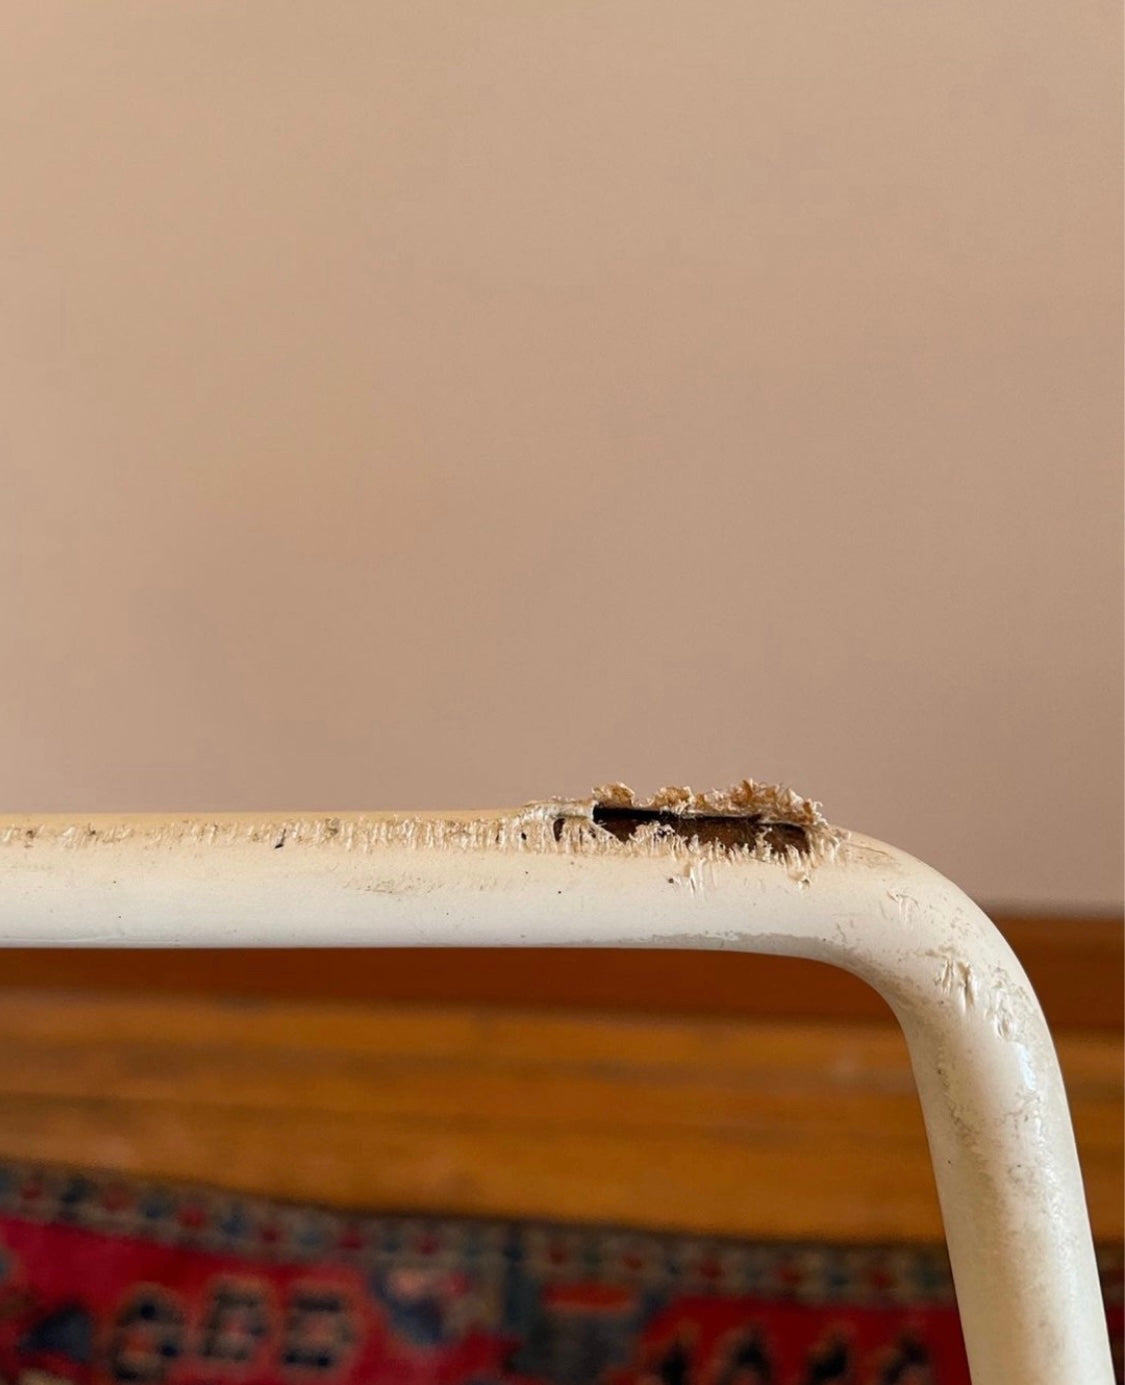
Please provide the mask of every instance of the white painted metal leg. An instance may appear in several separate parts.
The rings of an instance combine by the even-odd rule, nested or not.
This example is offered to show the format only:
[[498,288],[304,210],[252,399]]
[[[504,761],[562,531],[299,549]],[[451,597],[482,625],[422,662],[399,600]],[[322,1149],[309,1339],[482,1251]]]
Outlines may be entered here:
[[0,943],[7,945],[197,946],[566,945],[729,949],[795,955],[833,963],[864,978],[887,999],[904,1029],[922,1102],[975,1385],[1112,1385],[1112,1370],[1091,1238],[1065,1093],[1049,1033],[1025,974],[997,930],[968,898],[936,872],[889,846],[828,827],[809,804],[780,792],[746,784],[732,794],[698,797],[672,791],[642,806],[617,789],[588,802],[540,805],[499,814],[258,818],[13,819],[0,823]]

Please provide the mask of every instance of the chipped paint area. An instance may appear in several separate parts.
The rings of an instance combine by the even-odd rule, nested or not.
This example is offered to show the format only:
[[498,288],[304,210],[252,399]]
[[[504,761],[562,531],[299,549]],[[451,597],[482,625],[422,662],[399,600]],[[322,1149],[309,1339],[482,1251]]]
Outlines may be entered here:
[[928,953],[941,963],[937,979],[937,986],[943,993],[952,997],[963,1013],[975,1009],[978,1002],[978,987],[976,977],[971,964],[961,959],[950,948]]
[[[552,836],[572,850],[613,852],[662,858],[684,858],[690,863],[716,862],[736,857],[782,861],[791,867],[827,858],[834,853],[842,837],[824,820],[819,805],[787,789],[746,780],[726,790],[697,793],[686,787],[666,787],[646,800],[623,784],[612,784],[596,789],[590,799],[534,805],[529,809],[550,815]],[[691,868],[685,878],[690,888],[699,889],[706,874]]]
[[981,1011],[1000,1039],[1011,1040],[1016,1032],[1016,1021],[1012,1005],[1023,1002],[1027,997],[1012,988],[1010,978],[997,967],[985,978],[980,977],[978,967],[963,958],[952,946],[926,952],[938,963],[936,982],[939,991],[951,998],[963,1014],[977,1010]]
[[686,787],[667,787],[645,800],[620,783],[608,785],[579,800],[556,799],[532,803],[511,812],[471,815],[315,815],[261,820],[248,816],[214,820],[198,817],[70,822],[59,820],[0,824],[0,845],[30,848],[49,843],[75,849],[133,841],[154,848],[264,844],[276,850],[328,846],[350,851],[395,846],[430,850],[498,850],[537,853],[645,857],[710,863],[737,857],[779,862],[803,868],[834,855],[843,835],[825,821],[817,804],[783,788],[745,780],[726,790],[697,793]]

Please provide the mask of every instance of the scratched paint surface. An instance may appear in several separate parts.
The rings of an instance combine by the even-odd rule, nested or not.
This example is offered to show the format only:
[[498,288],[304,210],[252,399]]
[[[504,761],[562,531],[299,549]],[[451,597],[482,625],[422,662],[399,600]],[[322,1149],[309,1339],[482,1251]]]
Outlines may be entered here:
[[[49,842],[76,849],[129,842],[150,846],[267,844],[277,849],[311,846],[363,851],[385,846],[474,850],[491,848],[518,851],[718,858],[733,854],[764,859],[809,859],[833,853],[843,835],[826,822],[817,804],[787,789],[745,780],[727,790],[697,793],[688,788],[665,788],[645,799],[619,783],[602,787],[585,800],[547,800],[505,813],[431,815],[365,814],[316,815],[261,819],[252,815],[167,817],[148,821],[142,817],[103,822],[13,821],[0,825],[0,845],[30,849]],[[652,817],[624,836],[599,822],[599,815],[630,810]],[[761,831],[733,844],[707,828],[722,823],[751,823]],[[788,829],[783,841],[771,829]]]

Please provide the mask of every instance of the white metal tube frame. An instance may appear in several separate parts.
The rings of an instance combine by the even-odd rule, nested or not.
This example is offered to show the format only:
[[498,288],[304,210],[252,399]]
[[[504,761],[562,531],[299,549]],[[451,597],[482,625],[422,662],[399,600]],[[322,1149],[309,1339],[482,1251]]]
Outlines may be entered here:
[[671,789],[642,805],[617,786],[584,801],[535,804],[512,812],[477,814],[161,817],[0,819],[0,946],[561,946],[724,949],[805,957],[836,965],[865,979],[886,999],[903,1028],[923,1109],[974,1385],[1112,1385],[1113,1375],[1088,1217],[1063,1083],[1045,1020],[1024,972],[998,931],[966,895],[932,869],[886,844],[828,827],[812,803],[748,782],[727,794],[699,795]]

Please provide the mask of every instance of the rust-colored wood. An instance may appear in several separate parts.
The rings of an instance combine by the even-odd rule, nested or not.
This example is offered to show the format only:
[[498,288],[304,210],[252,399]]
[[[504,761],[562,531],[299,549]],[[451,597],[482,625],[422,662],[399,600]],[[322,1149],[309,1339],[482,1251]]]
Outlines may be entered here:
[[[891,1023],[841,1025],[535,1013],[480,1008],[261,1001],[249,1004],[203,998],[60,995],[0,992],[0,1158],[77,1164],[343,1206],[608,1222],[756,1237],[939,1240],[941,1224],[923,1123],[903,1037]],[[1107,1240],[1122,1234],[1122,1047],[1117,1036],[1070,1033],[1059,1041],[1094,1228]]]
[[[497,1005],[735,1018],[864,1022],[890,1018],[884,1002],[862,982],[822,963],[745,954],[562,950],[335,949],[121,951],[15,949],[3,954],[2,985],[11,988],[433,1004]],[[1124,1021],[1125,932],[1120,917],[1000,917],[999,922],[1025,966],[1053,1028],[1121,1031]]]

